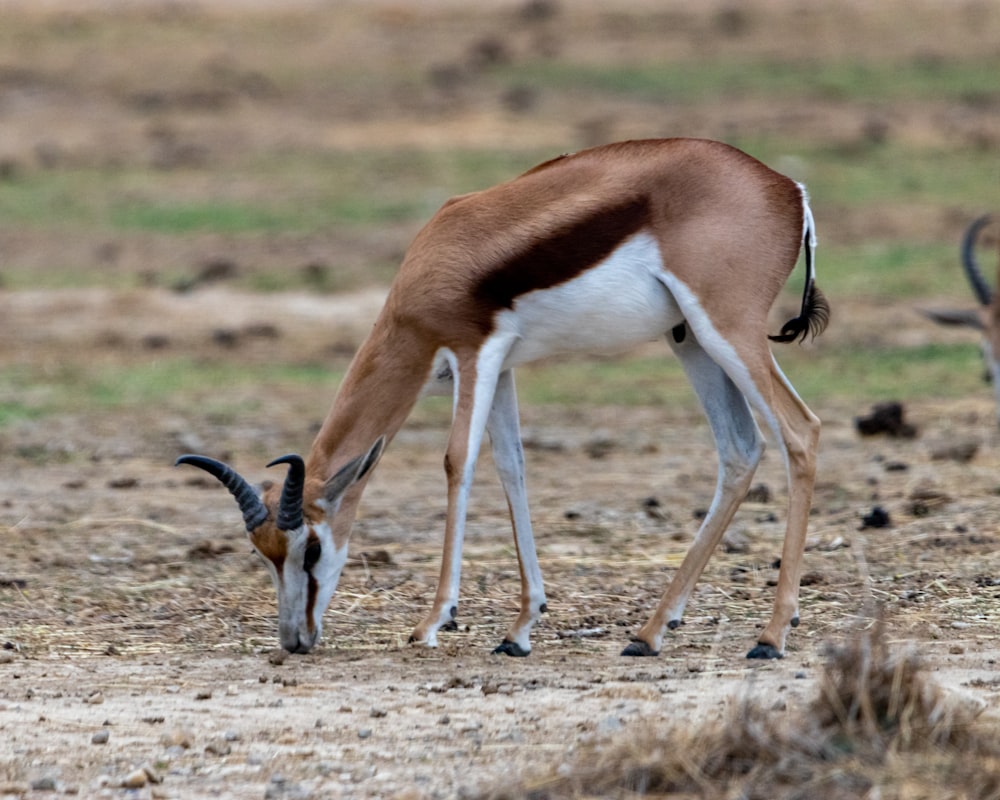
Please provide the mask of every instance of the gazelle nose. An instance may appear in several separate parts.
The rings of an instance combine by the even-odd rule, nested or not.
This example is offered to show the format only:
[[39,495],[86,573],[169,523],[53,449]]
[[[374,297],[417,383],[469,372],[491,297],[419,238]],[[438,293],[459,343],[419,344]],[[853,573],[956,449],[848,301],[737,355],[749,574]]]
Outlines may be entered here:
[[303,637],[298,630],[284,632],[281,638],[281,647],[292,654],[305,654],[311,651],[318,637]]

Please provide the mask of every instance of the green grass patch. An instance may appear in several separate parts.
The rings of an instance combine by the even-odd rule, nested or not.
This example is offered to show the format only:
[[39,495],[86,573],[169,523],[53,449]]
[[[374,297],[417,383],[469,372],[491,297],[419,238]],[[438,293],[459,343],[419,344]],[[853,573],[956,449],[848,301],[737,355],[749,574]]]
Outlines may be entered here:
[[817,405],[821,400],[850,401],[860,404],[892,399],[900,400],[926,398],[959,398],[990,391],[983,383],[984,366],[978,346],[973,338],[969,344],[929,344],[917,347],[887,347],[881,346],[825,348],[821,350],[791,349],[777,350],[776,354],[786,374],[807,404]]
[[294,227],[294,219],[255,206],[221,203],[171,204],[158,202],[148,203],[133,202],[112,210],[109,221],[113,227],[126,230],[135,229],[160,233],[183,234],[199,232],[233,233],[279,231]]
[[[277,390],[286,397],[317,395],[315,414],[324,413],[344,372],[327,364],[251,365],[164,357],[149,362],[91,367],[65,364],[54,370],[20,366],[0,369],[0,427],[61,414],[99,414],[155,408],[165,411],[197,409],[199,414],[217,424],[234,425],[266,411],[268,395]],[[780,348],[775,351],[787,375],[807,404],[842,403],[865,405],[879,400],[962,397],[989,390],[982,383],[983,366],[977,345],[973,341],[966,345],[933,344],[914,348],[894,347]],[[517,381],[521,405],[656,407],[671,407],[691,411],[699,404],[679,364],[664,343],[662,356],[641,354],[615,359],[569,358],[542,362],[517,369]],[[419,402],[414,418],[427,424],[446,424],[451,412],[449,398],[428,398]]]
[[[183,357],[155,359],[147,362],[90,366],[66,362],[54,367],[38,368],[19,366],[0,369],[0,385],[5,386],[0,398],[0,425],[61,414],[156,408],[198,408],[200,412],[217,420],[233,420],[244,414],[258,413],[271,386],[322,386],[325,403],[343,374],[329,365],[252,365],[220,361],[200,361]],[[241,392],[247,387],[253,387],[253,393]],[[224,397],[218,390],[223,386],[227,388]]]
[[1000,56],[976,61],[951,61],[914,58],[908,61],[875,63],[824,61],[751,61],[706,59],[695,62],[674,62],[604,65],[551,60],[524,62],[498,70],[497,75],[510,83],[557,91],[591,95],[596,92],[673,103],[703,103],[712,99],[740,98],[750,95],[761,97],[813,97],[851,101],[940,100],[947,97],[979,104],[996,97],[999,91],[995,78],[1000,69]]
[[[838,298],[864,297],[881,298],[892,303],[918,300],[923,297],[950,294],[963,302],[972,300],[959,263],[958,244],[935,244],[923,245],[905,242],[872,240],[855,247],[838,246],[820,247],[817,252],[818,284],[836,306]],[[801,276],[797,272],[789,283],[789,287],[800,285]]]

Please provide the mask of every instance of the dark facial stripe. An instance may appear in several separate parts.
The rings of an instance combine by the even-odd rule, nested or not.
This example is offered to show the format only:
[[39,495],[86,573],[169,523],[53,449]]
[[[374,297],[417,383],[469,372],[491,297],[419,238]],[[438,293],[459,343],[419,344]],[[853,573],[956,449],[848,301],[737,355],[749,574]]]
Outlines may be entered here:
[[529,292],[553,287],[573,279],[611,254],[623,241],[649,224],[651,214],[648,199],[641,196],[611,208],[605,208],[556,231],[547,239],[532,243],[482,279],[474,289],[474,297],[485,307],[496,310],[512,307],[516,298]]
[[308,630],[312,632],[315,628],[313,616],[319,587],[316,579],[310,572],[307,576],[308,585],[307,594],[306,617]]

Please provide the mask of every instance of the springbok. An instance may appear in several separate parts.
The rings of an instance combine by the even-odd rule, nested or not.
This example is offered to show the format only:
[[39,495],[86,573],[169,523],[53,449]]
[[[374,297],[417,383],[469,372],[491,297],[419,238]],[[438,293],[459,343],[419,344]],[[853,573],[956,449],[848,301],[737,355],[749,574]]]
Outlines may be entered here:
[[[966,277],[979,304],[976,308],[950,310],[944,309],[921,309],[924,315],[941,325],[970,327],[982,332],[981,346],[989,378],[992,382],[997,409],[997,420],[1000,425],[1000,291],[991,291],[975,255],[978,239],[981,231],[997,220],[989,215],[983,215],[972,222],[963,235],[961,246],[961,261]],[[1000,281],[1000,264],[996,278]]]
[[[287,651],[307,653],[320,638],[322,619],[347,558],[350,531],[363,490],[385,446],[400,429],[422,391],[453,395],[453,419],[446,448],[447,512],[439,583],[430,612],[416,627],[409,642],[435,647],[439,628],[452,625],[457,613],[462,545],[470,487],[484,434],[489,433],[494,460],[509,505],[521,576],[520,611],[495,652],[521,657],[531,652],[530,632],[547,605],[530,519],[513,368],[557,353],[618,350],[664,336],[680,361],[705,410],[717,446],[719,463],[714,499],[685,558],[656,609],[621,654],[632,656],[657,656],[667,629],[677,628],[691,592],[747,490],[765,447],[752,407],[774,434],[785,460],[789,485],[788,518],[772,617],[748,658],[781,658],[789,629],[799,623],[799,584],[820,424],[780,371],[767,340],[789,342],[823,331],[830,308],[814,283],[815,226],[804,187],[733,147],[713,141],[680,138],[621,142],[554,158],[499,186],[449,199],[412,242],[371,332],[354,357],[306,460],[291,454],[270,463],[289,465],[284,483],[259,494],[228,465],[202,456],[182,455],[176,463],[194,465],[217,477],[237,500],[252,544],[270,571],[277,592],[280,642]],[[771,338],[766,334],[769,310],[799,259],[805,251],[805,279],[800,313]]]

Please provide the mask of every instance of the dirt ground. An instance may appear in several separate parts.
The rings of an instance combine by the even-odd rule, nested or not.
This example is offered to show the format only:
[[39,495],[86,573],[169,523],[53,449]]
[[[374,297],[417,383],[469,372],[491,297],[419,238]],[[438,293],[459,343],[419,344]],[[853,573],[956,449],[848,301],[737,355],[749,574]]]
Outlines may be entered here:
[[[240,453],[235,463],[254,479],[266,474],[240,452],[246,430],[209,429],[193,418],[69,418],[5,430],[4,643],[0,697],[5,794],[19,796],[32,787],[116,797],[124,780],[145,784],[139,795],[170,797],[447,797],[482,789],[515,775],[571,760],[575,747],[656,720],[684,724],[718,715],[749,695],[781,715],[801,711],[815,695],[823,644],[870,624],[876,604],[884,610],[894,645],[917,648],[938,682],[995,713],[998,697],[998,463],[990,404],[985,397],[958,404],[907,406],[917,439],[859,438],[849,409],[814,404],[826,421],[802,593],[802,625],[792,633],[785,660],[762,664],[743,659],[770,608],[785,496],[780,459],[769,453],[758,475],[759,493],[744,505],[690,604],[684,626],[669,636],[658,659],[625,660],[619,650],[652,609],[709,499],[716,468],[709,435],[695,410],[524,408],[533,509],[551,609],[534,634],[535,650],[524,661],[490,654],[517,608],[517,568],[502,498],[488,462],[481,465],[470,522],[458,632],[443,634],[437,651],[412,649],[405,640],[434,595],[443,507],[441,457],[446,429],[434,416],[403,430],[372,479],[352,541],[352,558],[327,617],[324,645],[307,657],[276,657],[274,602],[269,580],[245,542],[234,503],[213,483],[170,467],[174,454],[211,440],[213,452]],[[278,450],[305,439],[280,412],[262,414],[256,437]],[[257,305],[297,302],[235,293],[222,299],[235,322]],[[377,306],[377,294],[325,300],[331,312]],[[167,294],[135,307],[136,321],[179,304]],[[891,528],[865,528],[861,519],[878,504],[890,514]],[[102,329],[100,303],[77,321]],[[199,324],[177,311],[193,337]],[[20,313],[45,313],[35,302]]]
[[[689,725],[722,715],[746,697],[757,698],[777,716],[806,709],[822,674],[823,645],[870,625],[881,612],[894,647],[917,649],[937,683],[994,717],[1000,701],[1000,447],[989,390],[965,400],[905,402],[915,438],[859,437],[853,421],[870,403],[805,398],[825,423],[801,597],[802,620],[782,661],[758,664],[743,658],[770,612],[787,496],[780,457],[769,451],[743,507],[689,604],[684,625],[669,635],[658,659],[622,659],[618,652],[652,611],[710,500],[717,467],[708,429],[696,408],[522,407],[532,509],[549,602],[528,659],[491,655],[517,608],[518,572],[505,505],[485,453],[470,512],[457,631],[442,634],[436,651],[411,648],[406,639],[431,602],[436,583],[444,509],[442,459],[447,422],[437,411],[419,411],[387,452],[367,490],[351,543],[351,559],[327,616],[323,645],[307,657],[277,652],[275,602],[267,573],[250,553],[234,504],[215,482],[170,466],[180,452],[197,451],[229,459],[252,480],[264,479],[266,460],[293,449],[304,450],[334,392],[275,388],[265,397],[244,386],[147,410],[86,410],[0,427],[0,532],[0,798],[59,794],[92,797],[444,798],[468,796],[526,774],[567,764],[585,743],[615,741],[649,722]],[[329,295],[257,294],[221,284],[180,295],[165,288],[15,291],[2,294],[3,347],[11,362],[47,365],[55,379],[68,365],[140,362],[156,358],[155,336],[171,330],[170,347],[217,358],[220,330],[238,333],[231,359],[276,364],[322,355],[341,368],[379,308],[383,289]],[[516,135],[554,142],[595,130],[618,137],[640,129],[641,110],[624,105],[566,123],[543,120],[529,132],[490,116],[471,103],[463,111],[392,126],[374,114],[330,130],[275,121],[258,135],[319,137],[332,146],[358,147],[380,127],[393,145],[480,135],[482,144]],[[78,252],[83,265],[140,272],[173,246],[154,237],[127,239],[110,266],[101,240],[4,231],[7,256],[29,266],[61,249]],[[844,107],[835,99],[803,119],[739,105],[702,113],[691,132],[719,135],[736,119],[765,131],[788,122],[836,136],[853,136],[872,110]],[[884,308],[860,298],[824,336],[853,341],[872,328],[903,341],[926,341],[937,335],[908,308]],[[17,159],[33,125],[73,118],[60,158],[99,159],[85,130],[95,119],[70,113],[75,94],[50,92],[21,131],[12,124],[1,144]],[[346,244],[322,238],[247,247],[238,257],[250,265]],[[932,108],[897,108],[890,117],[913,136],[944,136]],[[934,230],[950,212],[912,215],[887,209],[880,223]],[[199,147],[250,146],[221,124],[198,129]],[[864,236],[871,222],[845,215],[829,231],[834,242]],[[404,29],[415,13],[404,4],[380,4],[383,28]],[[125,120],[114,143],[128,158],[149,138]],[[996,47],[973,31],[965,41],[942,32],[935,47]],[[184,256],[193,262],[217,250],[220,242],[192,236]],[[409,232],[391,231],[392,242],[353,242],[394,251]],[[863,29],[853,47],[878,46],[878,30]],[[877,506],[889,514],[887,528],[863,523]],[[279,337],[258,326],[281,319]],[[226,416],[220,397],[242,411]],[[426,41],[414,33],[411,57]],[[782,4],[761,1],[762,14]]]

